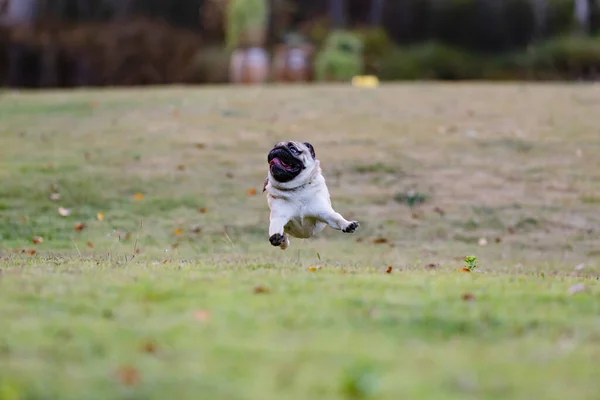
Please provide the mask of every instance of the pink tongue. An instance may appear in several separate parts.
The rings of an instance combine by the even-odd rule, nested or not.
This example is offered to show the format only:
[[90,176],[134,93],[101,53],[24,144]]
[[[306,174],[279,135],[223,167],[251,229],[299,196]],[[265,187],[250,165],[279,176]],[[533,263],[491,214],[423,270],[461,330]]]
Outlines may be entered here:
[[270,163],[271,166],[275,164],[276,165],[283,167],[286,165],[277,157],[276,157],[272,159]]

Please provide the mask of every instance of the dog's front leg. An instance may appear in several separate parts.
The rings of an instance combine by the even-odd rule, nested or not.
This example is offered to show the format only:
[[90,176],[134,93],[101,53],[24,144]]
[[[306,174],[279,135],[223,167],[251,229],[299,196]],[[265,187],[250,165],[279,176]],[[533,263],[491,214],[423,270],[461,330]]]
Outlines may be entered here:
[[285,250],[289,244],[289,240],[287,236],[284,232],[284,227],[289,221],[289,217],[280,214],[276,214],[272,213],[270,218],[269,235],[269,239],[270,243],[274,246],[280,246],[282,250]]
[[341,230],[345,233],[352,233],[359,227],[359,223],[356,221],[349,221],[344,218],[341,214],[329,207],[320,213],[319,212],[318,218],[329,225],[332,229]]

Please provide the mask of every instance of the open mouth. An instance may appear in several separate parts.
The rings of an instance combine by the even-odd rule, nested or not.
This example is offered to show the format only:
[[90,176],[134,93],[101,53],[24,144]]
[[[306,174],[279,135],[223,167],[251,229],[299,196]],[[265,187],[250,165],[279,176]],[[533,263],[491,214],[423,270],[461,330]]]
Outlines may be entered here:
[[298,170],[302,169],[302,163],[294,157],[291,154],[287,148],[283,147],[279,147],[272,150],[271,151],[268,156],[268,161],[271,171],[274,171],[278,169],[290,172],[298,171]]

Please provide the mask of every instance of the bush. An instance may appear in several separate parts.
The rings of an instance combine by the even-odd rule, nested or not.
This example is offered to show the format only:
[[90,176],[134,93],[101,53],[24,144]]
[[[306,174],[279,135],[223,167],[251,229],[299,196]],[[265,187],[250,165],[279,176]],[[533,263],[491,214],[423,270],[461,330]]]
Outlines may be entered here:
[[476,79],[482,76],[484,62],[482,57],[478,57],[464,50],[460,50],[447,45],[434,42],[395,49],[381,60],[380,80],[409,80],[413,79],[442,80]]
[[315,71],[317,80],[321,81],[328,80],[339,81],[350,80],[353,76],[362,74],[363,68],[363,45],[361,39],[357,34],[351,32],[340,30],[331,32],[327,38],[323,49],[317,55],[315,59]]
[[600,75],[600,37],[566,36],[542,42],[517,52],[510,52],[493,55],[473,52],[434,42],[400,48],[396,48],[381,60],[380,80],[409,80],[413,79],[434,80],[484,79],[497,80],[560,80],[597,79]]

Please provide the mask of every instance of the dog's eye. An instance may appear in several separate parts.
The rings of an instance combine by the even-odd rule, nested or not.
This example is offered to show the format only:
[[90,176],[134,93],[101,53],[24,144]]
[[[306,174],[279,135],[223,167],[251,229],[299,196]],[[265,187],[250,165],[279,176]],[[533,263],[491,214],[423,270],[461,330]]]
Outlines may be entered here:
[[289,149],[292,153],[292,154],[297,155],[299,154],[299,152],[297,148],[293,146],[290,146]]

